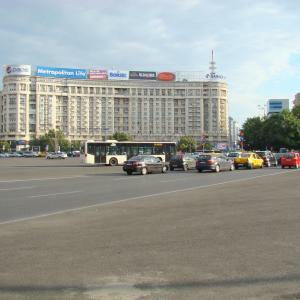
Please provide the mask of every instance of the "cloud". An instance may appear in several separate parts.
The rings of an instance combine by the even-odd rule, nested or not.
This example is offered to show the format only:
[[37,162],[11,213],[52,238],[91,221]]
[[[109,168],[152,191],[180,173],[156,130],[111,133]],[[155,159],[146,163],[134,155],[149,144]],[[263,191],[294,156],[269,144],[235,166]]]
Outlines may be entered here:
[[230,92],[230,114],[242,121],[247,117],[258,113],[256,105],[264,103],[271,94],[279,90],[271,87],[290,76],[292,82],[288,88],[282,85],[282,94],[290,94],[298,88],[299,74],[294,66],[300,59],[300,42],[298,36],[300,5],[299,1],[269,0],[217,0],[213,1],[205,0],[128,0],[120,1],[88,0],[84,1],[74,0],[63,1],[12,0],[2,4],[0,15],[0,38],[2,42],[0,54],[2,64],[13,63],[26,63],[34,65],[45,65],[79,67],[115,67],[119,69],[164,70],[200,70],[207,73],[211,50],[214,49],[217,63],[217,72],[227,76]]

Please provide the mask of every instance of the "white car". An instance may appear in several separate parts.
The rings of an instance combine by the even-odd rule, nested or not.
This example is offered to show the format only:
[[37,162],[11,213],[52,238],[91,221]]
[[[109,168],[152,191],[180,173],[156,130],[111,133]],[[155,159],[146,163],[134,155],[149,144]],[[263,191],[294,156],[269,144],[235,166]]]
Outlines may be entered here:
[[64,152],[51,152],[47,154],[46,159],[63,159],[67,158],[67,154]]

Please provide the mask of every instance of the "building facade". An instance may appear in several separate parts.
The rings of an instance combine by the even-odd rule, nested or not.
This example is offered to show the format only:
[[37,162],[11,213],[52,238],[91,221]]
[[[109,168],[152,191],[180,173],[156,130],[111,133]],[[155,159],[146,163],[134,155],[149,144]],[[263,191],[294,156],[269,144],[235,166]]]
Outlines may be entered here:
[[267,114],[268,116],[274,114],[279,113],[286,109],[288,110],[289,108],[289,99],[269,99],[267,102]]
[[129,134],[136,140],[178,141],[181,136],[188,135],[193,136],[199,142],[204,134],[208,136],[208,141],[212,143],[228,143],[228,88],[226,82],[211,79],[204,81],[185,81],[135,80],[109,80],[57,78],[32,75],[10,75],[3,78],[3,87],[0,105],[0,139],[10,141],[30,140],[45,134],[51,129],[63,131],[66,137],[70,140],[104,139],[116,132],[124,132]]
[[228,144],[229,148],[234,150],[238,148],[239,148],[239,135],[240,131],[239,124],[231,117],[229,117],[229,140]]

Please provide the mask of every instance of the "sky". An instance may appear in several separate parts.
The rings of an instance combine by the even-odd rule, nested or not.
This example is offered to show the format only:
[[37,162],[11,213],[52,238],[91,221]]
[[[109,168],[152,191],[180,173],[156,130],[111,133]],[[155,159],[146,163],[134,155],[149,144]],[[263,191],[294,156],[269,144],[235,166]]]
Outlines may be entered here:
[[[271,98],[288,98],[292,102],[296,93],[300,91],[300,0],[294,0],[96,0],[66,0],[62,1],[52,0],[12,0],[0,2],[0,64],[22,64],[77,68],[98,68],[124,70],[157,71],[200,71],[207,74],[213,48],[217,68],[216,73],[226,76],[229,92],[229,114],[241,124],[249,117],[261,115],[267,100]],[[2,79],[2,67],[0,73]]]

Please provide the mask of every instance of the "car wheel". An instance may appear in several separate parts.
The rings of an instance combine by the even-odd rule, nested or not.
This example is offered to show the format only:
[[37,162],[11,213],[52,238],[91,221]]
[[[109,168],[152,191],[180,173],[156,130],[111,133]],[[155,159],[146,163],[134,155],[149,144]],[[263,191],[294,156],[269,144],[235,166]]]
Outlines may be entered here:
[[218,165],[216,165],[215,170],[216,173],[219,173],[220,171],[220,166]]
[[132,172],[131,171],[127,171],[127,175],[132,175]]
[[238,170],[239,168],[239,166],[238,165],[234,165],[235,169]]
[[201,173],[202,173],[202,169],[198,169],[198,172]]
[[297,165],[296,163],[295,168],[298,169],[299,167],[298,163]]
[[184,171],[188,171],[188,166],[187,165],[183,165],[183,169]]
[[[260,167],[262,169],[264,167],[263,162]],[[269,166],[268,165],[268,167],[269,167]]]
[[174,169],[174,167],[170,166],[170,170],[173,171]]
[[141,169],[141,175],[146,175],[147,173],[147,167],[146,169],[145,167]]
[[271,167],[271,162],[269,161],[268,160],[267,167]]
[[167,168],[168,167],[164,166],[162,168],[162,173],[166,173],[167,172]]
[[229,170],[232,171],[236,170],[235,169],[234,163],[233,165],[232,163]]
[[118,160],[115,158],[111,158],[109,161],[109,165],[112,166],[117,166],[118,164]]
[[283,170],[285,168],[282,164],[281,167]]
[[253,166],[250,162],[248,165],[248,169],[253,169]]

